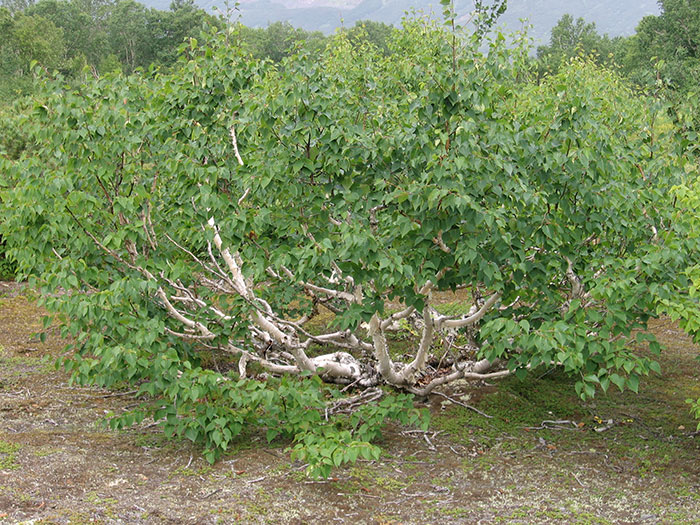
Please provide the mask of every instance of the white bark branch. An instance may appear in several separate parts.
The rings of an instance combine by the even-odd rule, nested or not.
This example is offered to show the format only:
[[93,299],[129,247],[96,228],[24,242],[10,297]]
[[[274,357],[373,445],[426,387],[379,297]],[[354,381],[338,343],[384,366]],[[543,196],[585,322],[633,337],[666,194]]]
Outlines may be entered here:
[[443,328],[453,328],[451,329],[461,328],[472,325],[481,320],[486,314],[496,303],[501,297],[501,292],[496,292],[489,297],[478,311],[466,317],[456,319],[452,319],[447,316],[441,316],[435,319],[435,327],[439,330]]
[[224,248],[222,239],[219,233],[218,227],[213,217],[211,217],[208,222],[209,226],[214,230],[214,243],[221,254],[232,276],[232,283],[238,293],[243,297],[249,300],[252,300],[252,295],[248,287],[240,266],[238,263],[237,258],[230,252],[229,248]]
[[[281,375],[288,374],[296,374],[300,373],[300,369],[296,366],[292,365],[281,365],[273,363],[268,360],[246,351],[230,343],[226,348],[227,351],[235,355],[240,354],[242,358],[256,362],[264,368],[272,373]],[[239,363],[239,373],[241,372],[240,365],[240,360]]]
[[232,144],[236,158],[239,164],[243,167],[244,163],[239,153],[237,139],[235,129],[236,128],[232,125],[230,128],[230,133]]
[[452,251],[445,243],[442,236],[442,230],[440,230],[435,238],[433,238],[433,243],[437,245],[443,252],[450,254]]
[[434,326],[430,307],[426,304],[423,311],[423,317],[424,325],[420,343],[415,359],[403,369],[401,374],[405,383],[410,384],[415,383],[416,373],[421,372],[425,369],[428,354],[434,338]]
[[[435,379],[422,388],[416,387],[411,387],[406,390],[420,396],[428,396],[435,388],[460,379],[483,380],[495,379],[505,377],[512,373],[508,370],[504,370],[487,373],[468,371],[466,365],[464,368],[458,369],[451,373]],[[479,361],[475,367],[480,363]]]
[[394,313],[386,319],[381,322],[381,329],[384,330],[390,329],[395,322],[408,317],[413,314],[417,310],[412,306],[398,312]]
[[373,340],[375,356],[378,362],[378,369],[382,377],[388,382],[395,385],[402,385],[404,381],[403,377],[394,370],[394,365],[389,355],[386,339],[381,326],[381,321],[376,312],[371,319],[369,325],[369,334]]
[[307,289],[313,291],[317,293],[321,293],[328,296],[341,299],[346,301],[350,303],[357,303],[357,297],[353,294],[347,292],[330,289],[315,285],[311,283],[305,282],[301,282],[302,286]]

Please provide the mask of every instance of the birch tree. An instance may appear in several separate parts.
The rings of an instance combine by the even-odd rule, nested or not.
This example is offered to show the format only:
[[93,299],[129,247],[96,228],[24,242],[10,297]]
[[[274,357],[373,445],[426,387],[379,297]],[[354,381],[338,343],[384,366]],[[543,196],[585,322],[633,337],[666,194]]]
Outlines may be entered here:
[[[660,302],[681,290],[687,249],[668,190],[683,177],[670,155],[669,140],[657,131],[655,107],[628,90],[613,72],[576,60],[540,85],[530,81],[528,49],[496,35],[484,53],[480,39],[417,19],[394,33],[387,53],[337,35],[321,55],[300,51],[277,65],[248,58],[229,33],[209,35],[202,45],[192,39],[173,73],[99,79],[74,89],[51,83],[28,124],[36,144],[32,155],[2,166],[14,188],[4,193],[2,234],[22,269],[43,290],[46,305],[69,320],[63,330],[74,338],[74,352],[63,361],[76,381],[103,385],[136,384],[146,400],[138,410],[114,420],[117,427],[152,416],[166,431],[201,443],[212,461],[247,427],[262,427],[270,440],[284,435],[294,440],[294,455],[309,462],[313,473],[327,475],[331,466],[378,454],[371,442],[387,417],[419,424],[406,393],[424,396],[455,380],[490,380],[556,365],[577,378],[576,390],[583,399],[612,386],[637,390],[640,378],[660,368],[652,357],[660,345],[643,331]],[[466,300],[456,315],[441,310],[435,298],[457,289]],[[637,352],[643,342],[652,352]]]

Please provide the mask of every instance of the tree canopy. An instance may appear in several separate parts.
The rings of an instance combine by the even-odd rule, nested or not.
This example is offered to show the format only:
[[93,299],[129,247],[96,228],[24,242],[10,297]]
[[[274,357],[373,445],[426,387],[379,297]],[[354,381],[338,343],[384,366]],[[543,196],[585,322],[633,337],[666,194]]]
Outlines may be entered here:
[[653,62],[660,63],[660,73],[673,88],[684,92],[696,90],[700,79],[700,9],[693,0],[659,0],[662,13],[658,16],[645,17],[640,23],[635,34],[630,43],[630,55],[628,67],[631,73],[638,76],[648,69]]
[[578,55],[593,57],[597,64],[612,64],[612,56],[617,52],[622,39],[618,38],[611,39],[606,35],[599,34],[594,23],[587,23],[582,17],[575,20],[571,15],[565,14],[551,31],[550,44],[538,47],[537,54],[541,71],[557,71],[562,62]]
[[196,7],[191,0],[173,1],[169,11],[158,11],[131,0],[85,2],[81,0],[41,0],[26,5],[4,2],[11,8],[0,7],[0,26],[7,37],[0,44],[0,54],[3,58],[0,68],[0,91],[9,100],[32,91],[32,80],[28,73],[32,61],[49,71],[58,70],[68,78],[79,79],[85,66],[89,66],[93,74],[102,74],[118,68],[130,73],[137,68],[146,68],[151,65],[168,67],[175,61],[178,47],[188,38],[197,36],[204,24],[221,25],[220,20]]

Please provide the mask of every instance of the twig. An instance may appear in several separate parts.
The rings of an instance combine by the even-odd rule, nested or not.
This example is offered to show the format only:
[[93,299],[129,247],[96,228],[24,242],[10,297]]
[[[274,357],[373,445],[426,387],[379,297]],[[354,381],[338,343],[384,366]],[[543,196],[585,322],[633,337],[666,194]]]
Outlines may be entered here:
[[493,417],[468,404],[461,402],[447,395],[440,392],[433,391],[432,394],[440,396],[448,400],[453,403],[464,407],[477,413],[485,418],[492,419]]
[[250,484],[257,483],[266,479],[266,476],[265,476],[251,480],[246,480],[245,479],[246,483]]
[[574,478],[578,483],[581,487],[586,488],[586,487],[572,471],[572,475]]
[[383,391],[378,388],[371,388],[358,395],[347,398],[342,398],[326,409],[326,416],[341,413],[350,413],[360,406],[380,399],[383,395]]
[[222,490],[222,488],[218,488],[206,495],[201,498],[202,499],[207,499]]
[[[523,429],[528,430],[555,429],[577,430],[581,429],[576,422],[569,420],[545,420],[541,422],[540,426],[534,427],[523,427]],[[573,428],[566,426],[564,426],[570,424]]]
[[343,393],[345,392],[354,386],[356,386],[363,378],[361,377],[354,381],[355,382],[350,383],[343,388],[340,392]]
[[601,433],[610,429],[613,428],[614,424],[614,420],[612,419],[608,419],[605,426],[597,427],[593,429],[597,432]]
[[102,395],[97,395],[93,397],[97,398],[105,398],[118,397],[131,395],[139,393],[138,392],[138,390],[130,390],[132,391],[124,392],[115,392]]
[[340,492],[336,494],[339,496],[350,496],[355,497],[359,496],[368,498],[381,499],[383,498],[380,496],[373,495],[360,493],[354,494],[340,493]]
[[444,431],[439,431],[433,432],[421,430],[406,430],[401,432],[404,435],[417,434],[421,434],[431,450],[435,451],[437,449],[430,440],[427,434],[431,434],[430,438],[434,438]]

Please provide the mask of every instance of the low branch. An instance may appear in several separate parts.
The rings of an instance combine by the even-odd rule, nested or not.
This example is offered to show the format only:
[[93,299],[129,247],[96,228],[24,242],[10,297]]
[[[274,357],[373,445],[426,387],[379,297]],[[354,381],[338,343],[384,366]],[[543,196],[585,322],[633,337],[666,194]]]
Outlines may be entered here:
[[399,320],[407,318],[415,312],[415,307],[411,306],[401,311],[394,313],[386,319],[381,322],[381,329],[385,330],[391,328],[392,324]]
[[378,362],[378,369],[382,377],[391,384],[398,386],[404,384],[404,378],[394,370],[394,364],[389,355],[386,339],[383,331],[381,328],[381,321],[376,312],[371,319],[369,325],[369,334],[373,340],[375,356]]
[[461,328],[472,325],[481,320],[500,298],[502,296],[501,292],[496,292],[490,296],[488,300],[484,303],[480,309],[473,314],[459,319],[452,319],[447,316],[440,316],[435,321],[435,326],[437,330],[444,328]]
[[356,296],[347,292],[335,290],[318,286],[311,283],[305,282],[301,282],[302,286],[306,289],[329,296],[334,298],[338,298],[346,301],[350,303],[356,303],[357,301]]
[[442,230],[440,230],[435,238],[433,238],[433,243],[437,245],[443,252],[450,254],[452,251],[445,243],[442,236]]
[[[406,390],[419,396],[428,396],[434,389],[438,387],[460,379],[483,380],[495,379],[505,377],[512,373],[508,370],[503,370],[495,372],[483,373],[466,370],[466,365],[462,368],[458,369],[451,373],[440,377],[433,380],[425,386],[421,388],[414,386],[406,389]],[[478,362],[474,369],[479,364]]]
[[403,369],[401,373],[405,383],[415,383],[416,372],[421,372],[425,369],[428,353],[433,341],[434,335],[434,326],[429,305],[426,304],[423,313],[423,319],[424,323],[420,344],[414,360]]
[[243,167],[244,163],[240,155],[238,148],[237,139],[235,129],[236,128],[232,125],[230,128],[230,133],[232,144],[236,158],[239,164]]

